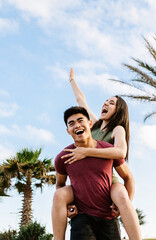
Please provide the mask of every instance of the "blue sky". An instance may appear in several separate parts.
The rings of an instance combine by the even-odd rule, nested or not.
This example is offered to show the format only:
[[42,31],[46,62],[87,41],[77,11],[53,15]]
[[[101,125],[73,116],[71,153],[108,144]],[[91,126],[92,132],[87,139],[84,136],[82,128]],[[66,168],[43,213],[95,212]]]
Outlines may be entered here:
[[[71,67],[75,68],[76,80],[86,96],[88,104],[94,113],[99,117],[102,104],[109,97],[115,94],[128,93],[132,90],[109,81],[108,79],[113,78],[124,80],[129,80],[135,76],[123,67],[122,63],[132,63],[131,56],[148,61],[152,61],[144,46],[142,35],[151,40],[155,32],[156,12],[156,0],[141,0],[135,1],[113,0],[109,1],[103,0],[91,1],[74,0],[59,1],[53,0],[0,0],[0,71],[1,75],[0,96],[0,162],[13,155],[24,147],[38,148],[43,147],[42,157],[50,157],[54,160],[56,154],[73,141],[67,134],[63,120],[63,112],[69,107],[76,104],[69,82],[69,72]],[[144,123],[143,119],[145,114],[155,110],[155,104],[146,104],[126,99],[129,108],[131,133],[130,146],[130,160],[129,165],[135,179],[136,190],[133,202],[134,206],[143,210],[146,217],[146,225],[141,228],[143,237],[156,237],[155,222],[156,207],[155,202],[156,196],[155,163],[156,139],[156,128],[155,119],[153,118]],[[3,199],[0,203],[0,210],[1,218],[0,223],[1,229],[16,228],[19,222],[19,216],[18,212],[21,206],[21,197],[17,195],[16,191],[11,191],[11,198]],[[51,232],[50,208],[55,187],[47,188],[46,186],[42,194],[38,191],[34,194],[33,209],[34,218],[47,226],[47,230]]]

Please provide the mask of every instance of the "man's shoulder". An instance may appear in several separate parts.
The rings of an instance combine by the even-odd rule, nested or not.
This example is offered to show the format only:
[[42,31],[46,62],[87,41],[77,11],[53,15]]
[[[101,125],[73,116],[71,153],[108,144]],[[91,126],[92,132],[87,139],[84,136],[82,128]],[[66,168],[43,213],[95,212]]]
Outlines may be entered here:
[[115,147],[113,145],[107,142],[97,140],[97,146],[98,148],[102,148]]
[[74,144],[69,144],[71,145],[66,146],[61,152],[56,155],[56,158],[59,158],[64,155],[68,153],[63,150],[66,149],[74,149],[75,148]]

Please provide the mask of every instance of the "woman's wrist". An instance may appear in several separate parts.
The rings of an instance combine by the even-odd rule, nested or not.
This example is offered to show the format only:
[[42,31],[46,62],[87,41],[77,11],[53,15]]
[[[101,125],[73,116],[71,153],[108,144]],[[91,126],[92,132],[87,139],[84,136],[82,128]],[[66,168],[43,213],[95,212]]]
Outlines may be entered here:
[[74,81],[74,78],[70,78],[70,83],[73,79]]

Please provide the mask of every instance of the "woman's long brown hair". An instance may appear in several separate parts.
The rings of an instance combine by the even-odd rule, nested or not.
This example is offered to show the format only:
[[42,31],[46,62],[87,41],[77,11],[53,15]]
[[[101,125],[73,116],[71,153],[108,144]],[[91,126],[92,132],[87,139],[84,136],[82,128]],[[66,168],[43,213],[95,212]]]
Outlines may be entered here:
[[[111,116],[108,123],[104,128],[105,130],[106,128],[105,137],[109,132],[113,131],[114,128],[119,125],[123,126],[124,130],[125,129],[126,136],[127,150],[126,159],[128,162],[129,152],[129,140],[130,136],[129,125],[129,116],[128,107],[126,103],[121,97],[117,96],[115,96],[117,99],[116,105],[116,109],[115,113]],[[100,128],[103,121],[103,120],[100,119],[93,125],[92,130],[95,129]]]

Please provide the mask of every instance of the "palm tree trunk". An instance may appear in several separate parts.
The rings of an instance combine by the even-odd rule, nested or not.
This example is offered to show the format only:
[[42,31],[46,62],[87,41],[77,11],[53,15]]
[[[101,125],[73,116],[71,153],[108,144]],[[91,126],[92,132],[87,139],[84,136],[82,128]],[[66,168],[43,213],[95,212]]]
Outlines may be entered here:
[[26,183],[24,191],[23,200],[22,199],[23,205],[22,203],[21,217],[21,221],[20,226],[26,226],[30,224],[32,215],[31,216],[32,210],[31,211],[32,200],[32,196],[31,179],[31,173],[29,172],[26,178]]

